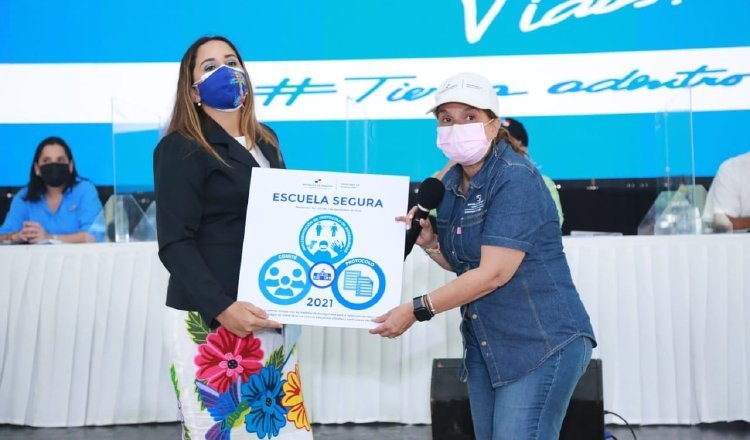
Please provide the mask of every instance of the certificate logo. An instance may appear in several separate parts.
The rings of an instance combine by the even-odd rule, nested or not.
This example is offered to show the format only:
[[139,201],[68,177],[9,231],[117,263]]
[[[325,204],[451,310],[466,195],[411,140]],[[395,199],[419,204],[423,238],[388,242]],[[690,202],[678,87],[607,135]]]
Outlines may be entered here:
[[324,262],[320,262],[312,266],[310,270],[309,277],[313,285],[318,288],[325,288],[333,284],[336,270],[332,265]]
[[369,259],[359,257],[344,259],[352,248],[353,234],[349,225],[340,217],[330,214],[321,214],[306,221],[299,234],[299,245],[302,255],[294,253],[280,253],[268,259],[261,268],[259,276],[259,284],[262,294],[271,302],[278,305],[290,305],[300,302],[312,288],[321,289],[331,288],[331,292],[338,303],[351,310],[363,310],[373,306],[383,297],[386,285],[384,273],[378,264]]
[[260,271],[259,280],[259,286],[262,293],[270,302],[280,305],[286,305],[293,304],[303,299],[310,290],[311,284],[307,275],[310,270],[308,264],[298,255],[286,253],[282,253],[275,256],[266,261]]
[[382,269],[374,262],[366,258],[354,258],[344,262],[337,268],[335,281],[331,286],[332,292],[337,301],[347,308],[354,310],[362,310],[371,307],[381,299],[385,291],[385,278]]
[[314,263],[324,262],[330,264],[336,263],[344,259],[351,249],[353,241],[353,235],[350,227],[343,219],[335,215],[329,214],[322,214],[314,217],[307,221],[300,232],[299,239],[300,248],[306,258]]

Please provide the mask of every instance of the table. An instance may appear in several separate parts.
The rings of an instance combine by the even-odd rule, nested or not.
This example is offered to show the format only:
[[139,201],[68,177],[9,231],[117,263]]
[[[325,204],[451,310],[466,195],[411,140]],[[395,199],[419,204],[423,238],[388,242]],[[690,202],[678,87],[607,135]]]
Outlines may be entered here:
[[[0,256],[0,422],[38,426],[70,426],[177,421],[174,397],[167,372],[168,362],[163,355],[161,331],[164,298],[168,276],[157,257],[155,243],[42,246],[1,246]],[[750,234],[738,235],[646,237],[565,237],[564,242],[573,277],[589,312],[600,344],[593,354],[603,360],[605,408],[639,424],[689,424],[730,420],[750,420],[750,257]],[[461,357],[458,312],[452,311],[415,325],[404,337],[394,340],[375,338],[365,331],[306,327],[300,339],[299,354],[306,400],[313,421],[321,423],[370,422],[430,423],[429,388],[432,358]],[[436,287],[454,277],[427,260],[421,252],[414,252],[405,262],[404,299]]]

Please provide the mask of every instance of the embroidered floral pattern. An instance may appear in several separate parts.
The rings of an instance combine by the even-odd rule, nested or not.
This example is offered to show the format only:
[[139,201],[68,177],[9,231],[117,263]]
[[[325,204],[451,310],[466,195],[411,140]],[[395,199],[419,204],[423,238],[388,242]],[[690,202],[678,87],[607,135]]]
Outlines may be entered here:
[[247,432],[256,433],[259,438],[271,438],[279,435],[280,430],[287,423],[286,416],[288,410],[280,403],[284,395],[283,386],[286,381],[281,379],[281,371],[271,367],[263,367],[259,374],[251,376],[249,381],[242,385],[242,399],[250,404],[251,412],[245,416],[245,424]]
[[227,392],[220,394],[215,390],[199,381],[196,381],[196,386],[199,398],[208,411],[211,416],[217,422],[206,432],[205,440],[228,440],[232,429],[240,425],[243,418],[250,410],[248,403],[240,399],[240,386],[239,382],[234,382]]
[[[193,359],[197,368],[194,379],[195,391],[200,407],[195,409],[209,414],[215,423],[194,429],[193,438],[199,436],[207,440],[229,440],[233,437],[245,438],[248,433],[259,439],[270,439],[281,436],[288,432],[305,430],[311,434],[311,424],[304,404],[298,366],[294,362],[292,355],[296,350],[294,344],[288,352],[277,341],[278,335],[273,334],[267,342],[265,333],[240,338],[221,326],[214,332],[205,324],[197,313],[189,312],[185,320],[188,336],[197,346],[197,353]],[[178,400],[181,396],[174,367],[171,372]]]
[[170,369],[170,376],[174,390],[176,394],[178,401],[178,410],[180,421],[182,426],[183,438],[186,440],[191,440],[190,432],[189,428],[185,425],[180,400],[180,396],[181,394],[179,384],[179,379],[178,379],[174,364],[171,364]]
[[310,432],[311,427],[304,403],[300,379],[299,378],[299,365],[295,364],[295,371],[290,371],[287,375],[287,379],[283,386],[284,396],[281,401],[281,404],[288,408],[287,420],[294,423],[295,427],[299,429],[303,428]]
[[235,98],[234,103],[234,107],[239,107],[244,100],[247,94],[247,82],[244,73],[232,69],[232,75],[233,77],[231,81],[232,84],[238,84],[240,88],[240,94]]
[[206,343],[199,346],[198,354],[195,358],[195,363],[198,368],[196,375],[197,379],[203,381],[220,393],[226,392],[232,383],[239,379],[241,382],[245,382],[253,374],[259,371],[262,366],[261,360],[263,356],[263,352],[260,341],[251,334],[244,338],[240,338],[220,326],[217,332],[208,334],[206,338]]

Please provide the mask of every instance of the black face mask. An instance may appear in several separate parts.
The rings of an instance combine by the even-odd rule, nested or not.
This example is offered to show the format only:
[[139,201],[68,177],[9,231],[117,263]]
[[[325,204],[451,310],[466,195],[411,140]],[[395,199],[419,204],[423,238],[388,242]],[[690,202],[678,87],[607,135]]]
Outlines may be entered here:
[[69,164],[65,163],[48,163],[50,164],[41,165],[40,170],[41,178],[45,184],[51,187],[58,187],[63,185],[69,181],[71,173],[69,169]]

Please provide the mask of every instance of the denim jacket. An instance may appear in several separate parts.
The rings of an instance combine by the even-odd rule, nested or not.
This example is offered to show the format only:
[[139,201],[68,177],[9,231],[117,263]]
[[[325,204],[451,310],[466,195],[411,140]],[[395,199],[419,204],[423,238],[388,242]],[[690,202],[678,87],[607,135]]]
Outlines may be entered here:
[[[556,207],[538,170],[525,158],[513,151],[509,144],[501,142],[493,146],[481,169],[471,180],[466,195],[461,192],[461,166],[455,166],[442,178],[447,190],[438,208],[437,229],[442,252],[458,276],[478,267],[482,245],[506,247],[525,252],[525,256],[513,277],[504,285],[463,307],[462,334],[466,338],[464,326],[470,325],[479,342],[493,385],[497,387],[520,378],[538,366],[548,357],[577,337],[585,336],[595,340],[589,318],[574,285],[563,249]],[[461,378],[466,380],[466,370],[462,367]]]

